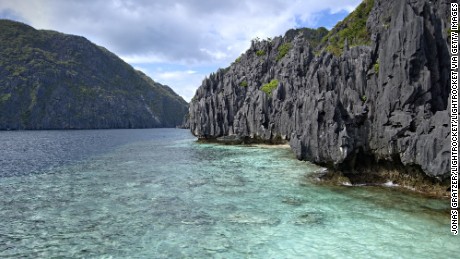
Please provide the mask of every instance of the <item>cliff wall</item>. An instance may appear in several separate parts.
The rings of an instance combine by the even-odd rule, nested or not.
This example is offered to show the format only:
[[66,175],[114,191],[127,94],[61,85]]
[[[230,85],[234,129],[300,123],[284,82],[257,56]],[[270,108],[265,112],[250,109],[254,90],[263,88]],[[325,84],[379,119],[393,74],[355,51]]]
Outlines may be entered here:
[[187,112],[187,103],[170,88],[154,81],[141,72],[134,69],[118,57],[104,48],[96,45],[82,37],[64,34],[52,31],[37,30],[25,24],[7,20],[0,20],[0,129],[78,129],[125,128],[174,127],[181,124],[184,116]]
[[450,143],[450,131],[448,107],[450,88],[450,59],[448,45],[449,1],[378,0],[372,1],[367,0],[354,12],[325,36],[319,44],[309,35],[300,30],[269,40],[254,40],[251,47],[227,69],[221,69],[204,80],[190,104],[189,124],[193,134],[204,139],[213,139],[224,136],[235,136],[247,141],[262,141],[271,142],[288,141],[297,157],[353,174],[376,171],[382,168],[397,169],[404,173],[421,172],[432,179],[446,180],[449,175]]

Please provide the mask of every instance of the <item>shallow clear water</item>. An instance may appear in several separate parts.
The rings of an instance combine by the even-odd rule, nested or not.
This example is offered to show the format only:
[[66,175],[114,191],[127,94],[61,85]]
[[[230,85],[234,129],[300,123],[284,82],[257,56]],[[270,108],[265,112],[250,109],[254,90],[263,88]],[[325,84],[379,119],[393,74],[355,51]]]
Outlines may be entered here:
[[330,187],[314,185],[305,180],[305,176],[318,169],[309,163],[297,161],[288,149],[199,144],[187,130],[167,129],[137,130],[57,131],[0,132],[0,257],[43,258],[55,257],[138,258],[422,258],[445,258],[458,256],[458,238],[450,235],[449,227],[448,202],[407,195],[388,188],[368,187]]

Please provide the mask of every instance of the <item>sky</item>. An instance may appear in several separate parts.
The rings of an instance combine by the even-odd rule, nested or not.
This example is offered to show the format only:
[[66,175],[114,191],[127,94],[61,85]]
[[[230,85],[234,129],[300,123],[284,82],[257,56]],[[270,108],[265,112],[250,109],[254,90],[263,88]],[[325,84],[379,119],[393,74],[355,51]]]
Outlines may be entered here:
[[37,29],[47,29],[82,36],[98,45],[103,46],[120,57],[135,68],[142,71],[158,82],[169,86],[186,100],[190,101],[204,78],[219,68],[225,68],[250,46],[250,41],[257,37],[261,39],[283,35],[288,29],[304,27],[317,28],[322,26],[330,29],[356,7],[362,0],[338,1],[334,0],[200,0],[0,0],[0,19],[9,19],[19,21],[30,25]]

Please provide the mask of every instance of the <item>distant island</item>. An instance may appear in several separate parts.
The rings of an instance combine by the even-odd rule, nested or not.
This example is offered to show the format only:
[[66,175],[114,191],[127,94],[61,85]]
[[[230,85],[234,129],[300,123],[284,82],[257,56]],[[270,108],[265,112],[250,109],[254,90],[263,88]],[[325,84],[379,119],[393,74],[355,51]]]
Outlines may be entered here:
[[174,127],[181,125],[189,105],[169,87],[154,81],[143,73],[134,69],[118,57],[104,48],[96,45],[82,37],[63,34],[55,31],[37,30],[25,24],[8,20],[0,20],[0,130],[31,129],[87,129]]
[[283,37],[262,40],[254,39],[250,48],[238,58],[228,68],[219,70],[203,82],[191,102],[189,123],[192,133],[202,139],[249,143],[258,142],[289,143],[297,158],[314,162],[329,168],[329,174],[323,177],[352,184],[371,183],[382,184],[389,181],[415,189],[443,196],[447,195],[450,178],[450,134],[448,104],[450,94],[449,15],[449,7],[444,1],[391,1],[365,0],[351,14],[329,31],[323,28],[317,30],[305,29],[291,30]]

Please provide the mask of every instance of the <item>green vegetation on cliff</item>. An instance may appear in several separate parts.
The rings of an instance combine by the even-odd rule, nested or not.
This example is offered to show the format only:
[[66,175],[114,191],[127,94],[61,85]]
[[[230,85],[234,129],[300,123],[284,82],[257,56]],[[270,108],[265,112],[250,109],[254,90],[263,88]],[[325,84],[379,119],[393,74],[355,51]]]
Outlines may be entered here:
[[291,48],[291,43],[288,42],[283,44],[278,48],[278,54],[276,58],[277,61],[281,60],[289,51]]
[[38,30],[24,24],[7,20],[0,20],[0,129],[51,129],[84,128],[133,128],[156,127],[172,127],[181,124],[188,104],[168,87],[160,84],[138,71],[104,48],[93,44],[82,37],[64,34],[52,31]]
[[264,84],[261,88],[261,90],[265,92],[266,94],[271,95],[273,91],[278,85],[279,81],[276,79],[274,79],[269,82],[270,83]]
[[261,56],[265,55],[266,54],[264,50],[258,50],[257,52],[256,50],[256,55],[260,57]]
[[342,53],[345,45],[345,40],[347,40],[349,46],[368,45],[371,43],[370,34],[367,29],[366,24],[367,20],[372,9],[374,5],[374,0],[364,0],[355,10],[342,21],[337,24],[322,40],[321,44],[323,48],[327,51],[332,53],[337,56]]
[[299,34],[300,33],[304,34],[303,35],[308,41],[311,46],[311,47],[315,48],[320,44],[322,40],[329,32],[326,28],[322,27],[320,27],[316,29],[307,28],[291,29],[286,32],[284,38],[289,42],[293,40],[295,36]]
[[379,72],[380,66],[379,61],[378,59],[377,61],[374,65],[373,68],[374,66],[374,71],[377,75]]

